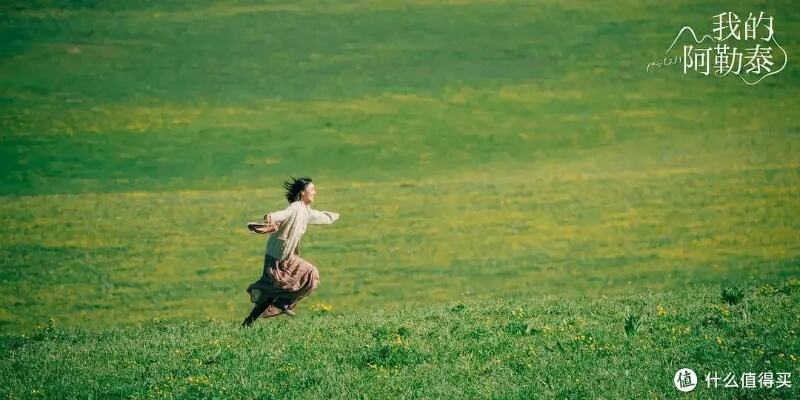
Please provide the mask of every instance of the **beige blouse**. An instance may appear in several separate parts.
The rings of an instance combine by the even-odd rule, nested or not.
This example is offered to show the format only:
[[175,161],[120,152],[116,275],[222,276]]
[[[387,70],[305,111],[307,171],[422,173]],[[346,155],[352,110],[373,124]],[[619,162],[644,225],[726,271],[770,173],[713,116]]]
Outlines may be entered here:
[[281,260],[289,257],[296,249],[302,236],[305,232],[308,224],[317,225],[324,225],[331,224],[339,218],[339,214],[334,212],[326,211],[318,211],[313,209],[308,205],[299,200],[292,203],[284,210],[271,212],[269,214],[273,222],[280,224],[279,228],[268,237],[266,248],[266,254]]

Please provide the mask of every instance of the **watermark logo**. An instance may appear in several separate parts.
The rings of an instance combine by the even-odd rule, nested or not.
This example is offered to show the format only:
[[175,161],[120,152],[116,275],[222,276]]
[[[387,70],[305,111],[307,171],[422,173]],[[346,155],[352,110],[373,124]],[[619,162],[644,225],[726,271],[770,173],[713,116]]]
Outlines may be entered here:
[[684,368],[677,371],[673,379],[673,383],[678,390],[682,392],[688,392],[694,389],[697,384],[697,376],[693,370],[688,368]]
[[[745,389],[792,389],[791,372],[783,372],[763,371],[758,373],[752,372],[744,372],[740,374],[729,372],[723,374],[714,371],[705,374],[706,389],[715,389],[719,388],[724,389],[728,388]],[[673,382],[678,391],[685,392],[689,392],[695,389],[698,383],[698,378],[695,371],[686,367],[677,371],[673,378]]]
[[726,373],[724,376],[714,372],[706,374],[705,379],[708,388],[715,388],[720,387],[729,388],[752,389],[763,388],[770,389],[791,388],[791,372],[780,372],[774,373],[771,371],[764,371],[759,373],[751,372],[745,372],[741,374],[737,374],[730,372]]
[[[682,65],[684,74],[697,73],[707,76],[725,77],[732,74],[738,76],[748,85],[755,85],[767,77],[778,73],[784,69],[788,62],[788,56],[784,48],[779,45],[775,37],[774,18],[761,11],[757,13],[750,12],[745,20],[733,11],[725,11],[712,17],[713,23],[709,33],[699,38],[691,26],[683,26],[667,49],[663,60],[649,63],[646,69],[649,73],[652,69],[675,65]],[[679,52],[676,46],[680,41],[689,39],[693,42],[683,43]]]

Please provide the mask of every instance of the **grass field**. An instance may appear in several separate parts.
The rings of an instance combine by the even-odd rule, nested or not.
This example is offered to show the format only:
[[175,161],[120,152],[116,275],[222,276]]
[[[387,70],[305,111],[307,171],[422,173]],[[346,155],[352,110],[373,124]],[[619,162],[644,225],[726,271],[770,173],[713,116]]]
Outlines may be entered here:
[[[109,346],[136,342],[129,352],[110,356],[119,361],[134,353],[148,362],[148,335],[159,330],[136,330],[136,324],[157,318],[168,333],[212,317],[211,327],[189,328],[191,341],[219,336],[243,345],[299,329],[301,334],[280,346],[309,346],[316,328],[336,331],[338,322],[349,324],[350,334],[325,342],[327,347],[345,346],[346,337],[367,337],[375,325],[395,326],[407,320],[386,310],[402,308],[414,319],[444,313],[454,301],[469,301],[477,319],[482,306],[504,316],[513,307],[534,307],[538,323],[547,323],[548,310],[565,302],[581,308],[594,301],[616,317],[596,319],[583,307],[581,317],[607,334],[618,329],[622,303],[661,295],[676,308],[689,295],[718,296],[720,287],[778,287],[800,276],[800,76],[791,58],[800,52],[800,12],[791,1],[761,2],[513,1],[389,1],[185,2],[8,2],[0,7],[0,323],[12,360],[3,366],[4,377],[22,384],[21,398],[35,389],[32,372],[57,363],[20,335],[36,335],[55,326],[77,330],[88,343],[52,336],[41,349],[70,349],[63,360],[80,364],[97,329],[122,329]],[[280,183],[289,176],[313,176],[320,194],[314,208],[342,213],[335,225],[311,228],[303,240],[303,255],[321,270],[320,289],[302,303],[297,322],[260,321],[264,327],[240,337],[232,327],[250,311],[246,286],[261,275],[265,238],[248,235],[244,223],[284,206]],[[719,78],[682,74],[679,68],[646,71],[647,64],[658,59],[684,24],[708,31],[714,14],[728,10],[744,13],[762,10],[775,17],[775,34],[790,57],[787,69],[751,87],[734,77]],[[787,304],[763,305],[787,329],[762,333],[774,349],[796,342],[797,298],[786,292]],[[441,391],[395,392],[400,382],[452,382],[456,369],[425,377],[418,369],[370,392],[370,396],[441,396]],[[609,393],[652,396],[667,390],[671,377],[662,373],[628,391],[619,385]],[[757,359],[727,354],[719,366],[760,367]],[[673,368],[672,351],[646,353],[665,369]],[[111,388],[61,381],[75,394]],[[459,360],[454,350],[436,355],[440,368]],[[461,396],[491,397],[469,381]],[[569,397],[561,380],[542,396]],[[266,383],[253,381],[227,396],[244,395]],[[33,360],[39,360],[12,378],[8,367]],[[313,306],[333,309],[312,325]],[[564,359],[546,373],[577,367],[577,363]],[[600,371],[604,358],[595,358],[580,371]],[[465,340],[452,346],[492,350],[475,341]],[[156,387],[135,386],[132,393],[155,395]],[[89,364],[82,379],[106,373]],[[272,371],[257,379],[298,378]],[[484,328],[506,325],[490,313]],[[305,360],[336,360],[318,350]],[[451,338],[419,342],[432,350]],[[323,394],[320,388],[290,392],[298,396]],[[240,349],[237,360],[266,353]],[[635,357],[614,361],[637,366],[646,359]],[[434,333],[432,321],[411,331]],[[765,330],[770,319],[754,319],[752,325]],[[152,338],[153,344],[179,340],[163,335]],[[525,397],[525,391],[506,391],[509,397]],[[800,354],[793,343],[783,354]]]
[[[561,295],[490,302],[467,299],[417,307],[390,305],[374,313],[341,314],[319,310],[293,319],[276,319],[245,330],[226,322],[207,319],[178,322],[155,319],[135,327],[106,329],[99,332],[60,328],[57,323],[49,323],[25,336],[4,336],[0,379],[7,384],[0,391],[10,398],[257,398],[261,399],[316,398],[501,398],[505,399],[666,398],[797,398],[796,379],[800,345],[796,335],[800,319],[795,311],[800,307],[800,283],[797,279],[774,285],[747,286],[727,303],[716,288],[704,287],[620,296],[564,299]],[[704,374],[734,374],[767,372],[792,372],[792,387],[747,389],[708,387]],[[672,386],[674,372],[689,365],[701,379],[694,391],[683,395]]]

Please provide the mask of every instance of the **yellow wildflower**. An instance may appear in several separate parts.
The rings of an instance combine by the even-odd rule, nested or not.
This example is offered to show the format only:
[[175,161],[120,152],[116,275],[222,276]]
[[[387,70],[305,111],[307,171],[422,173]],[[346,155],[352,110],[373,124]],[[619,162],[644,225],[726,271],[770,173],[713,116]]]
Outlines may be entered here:
[[667,312],[665,308],[659,304],[656,307],[657,314],[659,317],[664,316],[668,313]]

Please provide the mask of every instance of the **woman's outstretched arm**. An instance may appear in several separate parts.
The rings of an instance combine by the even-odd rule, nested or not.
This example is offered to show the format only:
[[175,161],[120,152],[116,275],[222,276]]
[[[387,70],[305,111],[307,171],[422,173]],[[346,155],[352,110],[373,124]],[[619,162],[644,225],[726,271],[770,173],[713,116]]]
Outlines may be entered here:
[[264,220],[267,221],[267,216],[271,216],[273,222],[279,224],[286,220],[291,214],[293,212],[294,204],[290,204],[288,207],[283,210],[270,212],[264,215]]
[[324,225],[331,224],[339,218],[339,214],[334,212],[326,211],[318,211],[311,209],[309,216],[309,224],[318,225]]

